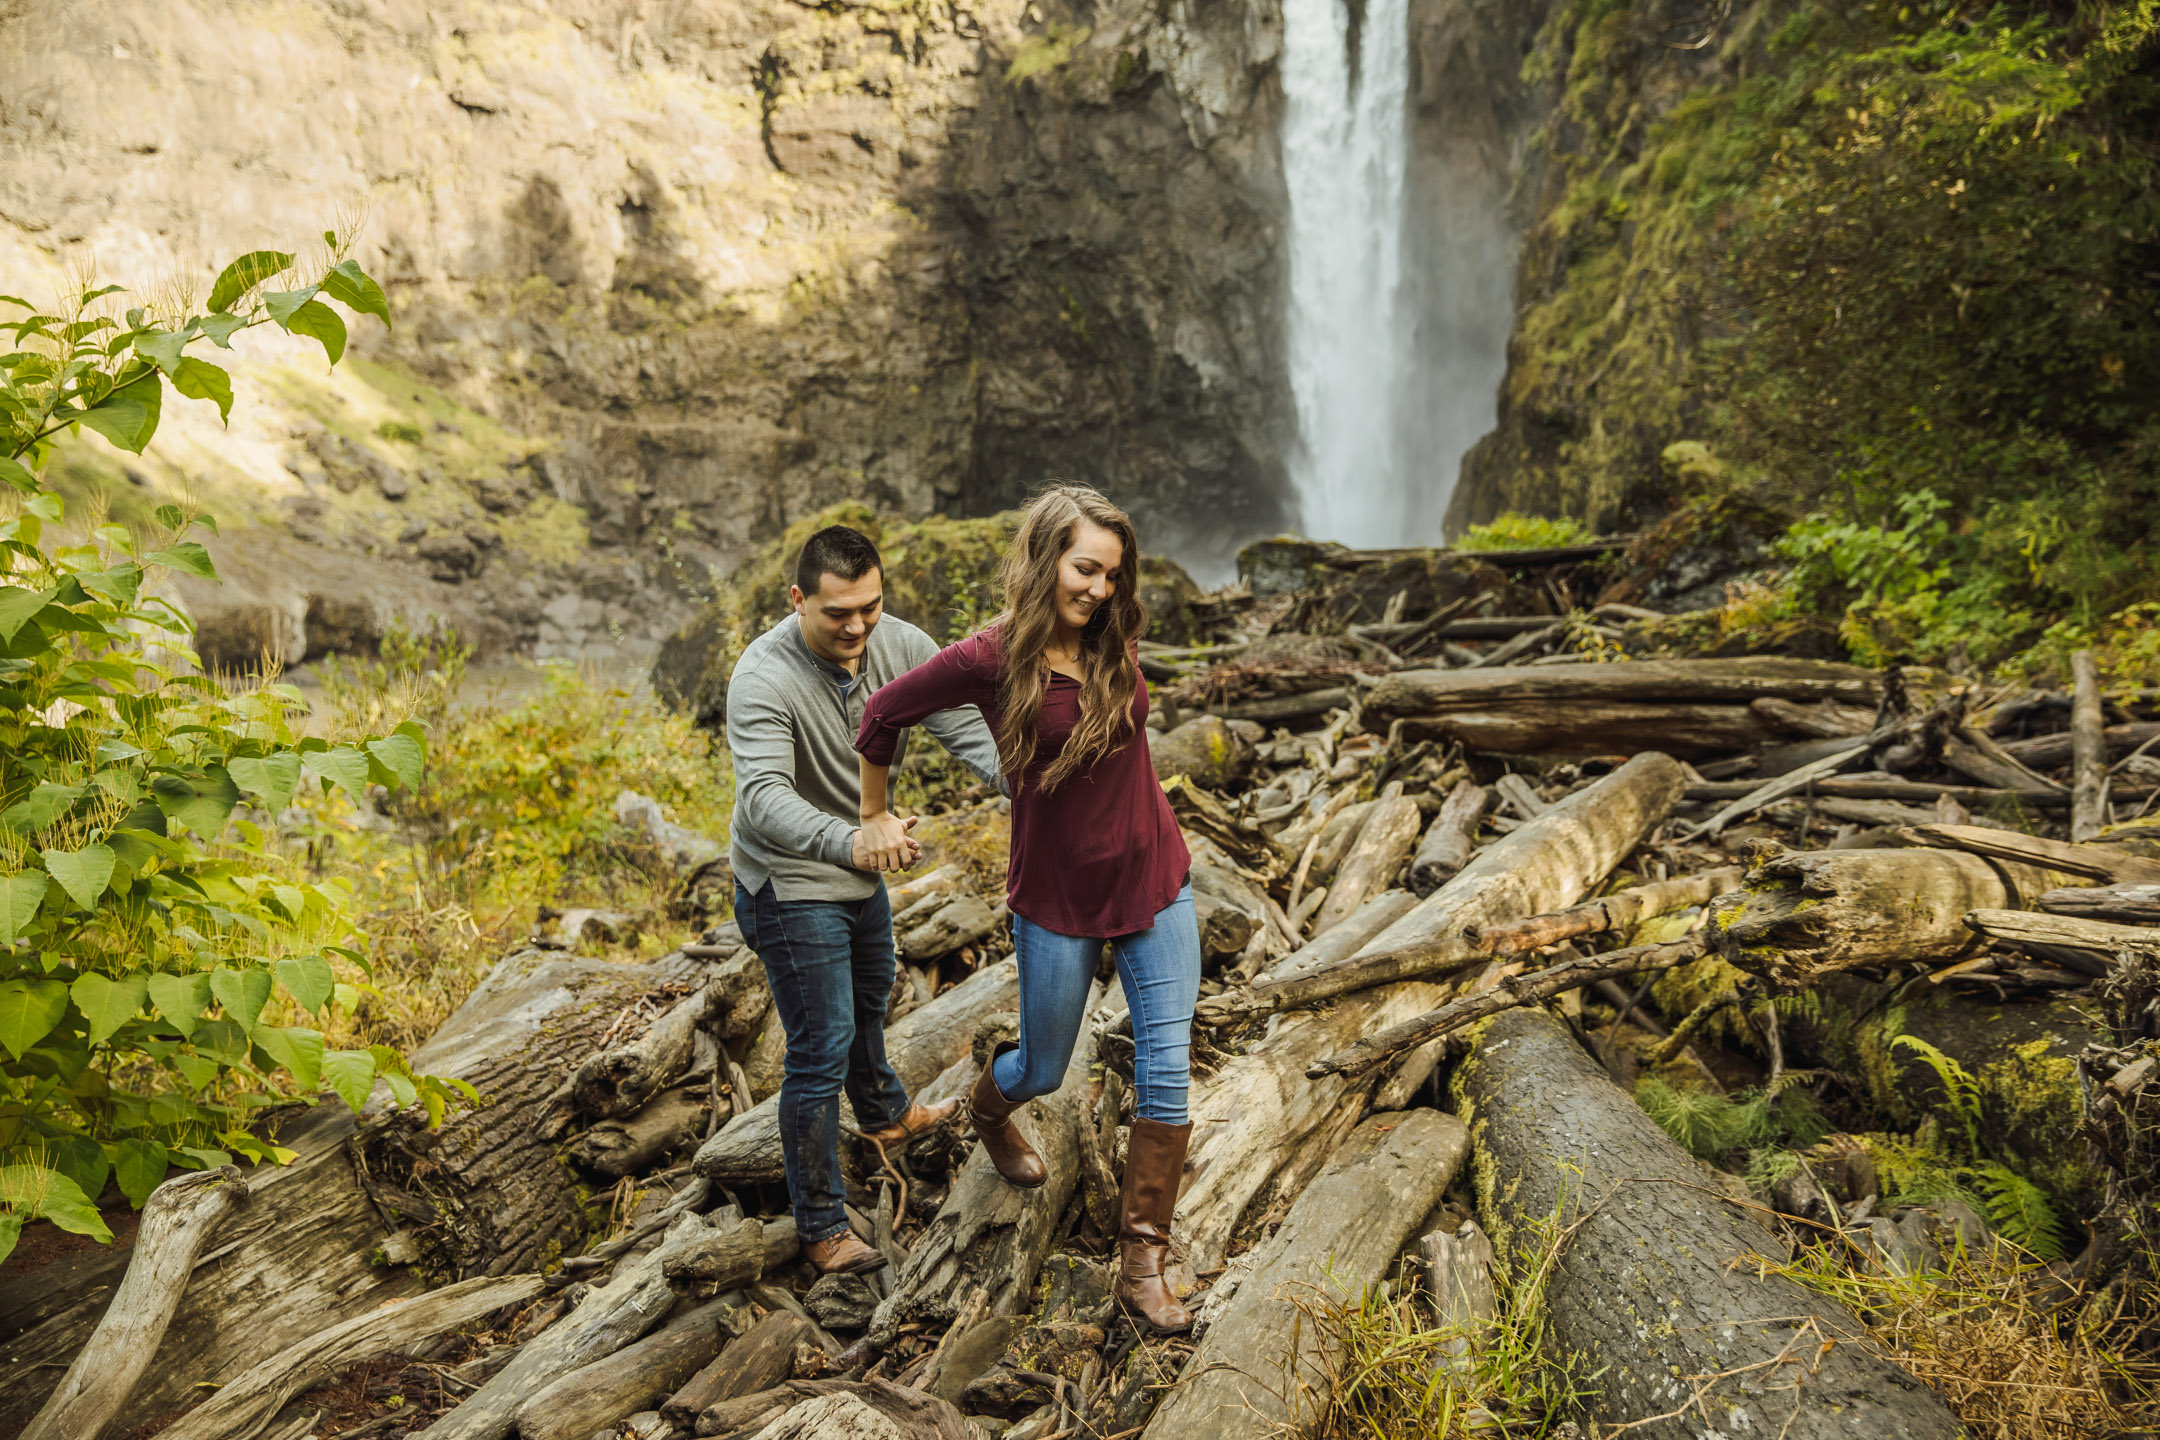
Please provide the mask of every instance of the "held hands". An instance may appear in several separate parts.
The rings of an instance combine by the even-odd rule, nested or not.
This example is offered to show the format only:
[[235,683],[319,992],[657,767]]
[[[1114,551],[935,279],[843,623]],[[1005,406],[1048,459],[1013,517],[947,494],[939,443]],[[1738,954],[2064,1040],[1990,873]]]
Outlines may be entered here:
[[921,844],[907,833],[916,825],[918,817],[899,818],[887,810],[865,818],[853,838],[853,865],[859,869],[888,873],[906,870],[921,857]]

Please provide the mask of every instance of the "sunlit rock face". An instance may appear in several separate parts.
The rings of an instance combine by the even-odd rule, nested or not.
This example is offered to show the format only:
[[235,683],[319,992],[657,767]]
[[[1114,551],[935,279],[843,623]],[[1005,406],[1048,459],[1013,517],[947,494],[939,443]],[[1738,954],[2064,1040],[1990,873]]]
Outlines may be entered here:
[[0,7],[0,268],[11,291],[40,288],[84,262],[141,290],[207,287],[214,261],[360,221],[356,255],[390,290],[397,328],[356,327],[358,355],[326,378],[319,354],[250,338],[231,432],[180,403],[145,461],[78,441],[57,464],[71,485],[110,489],[117,507],[187,481],[228,519],[226,592],[189,591],[200,614],[246,605],[225,631],[288,661],[365,639],[390,618],[444,617],[499,648],[580,656],[647,642],[686,614],[707,576],[795,517],[845,496],[907,514],[1002,507],[1050,477],[1091,481],[1134,508],[1150,544],[1219,568],[1239,540],[1280,527],[1284,511],[1275,7],[1123,1],[1078,15],[1002,0],[957,7],[730,0],[247,3],[243,0],[30,0]]

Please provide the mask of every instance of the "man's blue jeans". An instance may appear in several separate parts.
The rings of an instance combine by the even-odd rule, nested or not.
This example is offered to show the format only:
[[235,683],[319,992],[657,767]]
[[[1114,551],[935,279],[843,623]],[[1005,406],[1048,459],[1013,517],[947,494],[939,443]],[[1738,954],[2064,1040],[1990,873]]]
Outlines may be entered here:
[[1002,1053],[993,1065],[994,1082],[1007,1099],[1017,1101],[1049,1093],[1062,1084],[1077,1038],[1102,945],[1109,938],[1129,1005],[1136,1050],[1134,1074],[1138,1116],[1166,1124],[1186,1123],[1189,1082],[1190,1032],[1201,975],[1202,957],[1191,887],[1187,884],[1174,902],[1155,915],[1151,929],[1120,937],[1070,937],[1013,915],[1013,927],[1019,972],[1021,1019],[1018,1049]]
[[896,966],[888,893],[882,881],[870,897],[856,902],[778,900],[770,882],[754,896],[737,884],[734,916],[762,963],[786,1034],[785,1068],[778,1109],[786,1177],[798,1235],[805,1244],[830,1238],[848,1228],[839,1165],[840,1095],[844,1087],[859,1126],[870,1131],[899,1122],[910,1099],[885,1056],[884,1021]]

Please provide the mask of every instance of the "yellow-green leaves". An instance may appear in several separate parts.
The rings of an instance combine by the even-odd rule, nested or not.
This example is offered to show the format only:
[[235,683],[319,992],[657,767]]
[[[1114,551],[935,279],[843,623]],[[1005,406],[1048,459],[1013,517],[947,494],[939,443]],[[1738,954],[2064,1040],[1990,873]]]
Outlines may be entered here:
[[148,992],[160,1015],[185,1036],[192,1036],[212,999],[211,978],[206,972],[187,975],[155,974],[148,978]]
[[114,851],[102,844],[95,844],[73,852],[48,849],[42,852],[47,871],[82,909],[92,910],[111,882],[115,866]]
[[166,548],[154,552],[146,558],[148,563],[159,564],[213,581],[219,578],[208,550],[197,541],[180,541]]
[[15,979],[0,983],[0,1042],[17,1061],[56,1027],[66,1012],[69,996],[66,986],[54,979]]
[[100,402],[74,414],[74,418],[123,450],[141,454],[154,435],[160,418],[162,398],[162,380],[156,368],[146,368],[136,377],[116,388]]
[[223,368],[206,361],[190,357],[182,360],[171,375],[175,388],[184,398],[209,399],[216,403],[220,411],[221,422],[228,420],[233,401],[230,375]]
[[322,344],[332,366],[341,359],[346,341],[346,327],[336,312],[315,297],[321,287],[310,286],[290,292],[263,292],[261,298],[272,319],[289,333],[315,339]]
[[115,980],[94,971],[78,977],[70,989],[75,1005],[89,1026],[88,1043],[94,1046],[104,1042],[139,1013],[148,997],[147,978],[139,975]]
[[273,977],[259,966],[243,968],[219,967],[210,976],[210,991],[225,1010],[225,1017],[245,1030],[252,1030],[271,994]]
[[239,791],[224,766],[210,766],[197,777],[169,774],[156,775],[149,785],[159,809],[168,817],[207,839],[217,836],[239,799]]
[[146,1202],[150,1194],[163,1180],[170,1163],[169,1153],[164,1145],[143,1139],[132,1138],[119,1141],[114,1166],[116,1182],[132,1205],[139,1208]]
[[366,788],[370,773],[367,753],[350,746],[342,746],[329,749],[302,754],[301,761],[307,771],[324,781],[326,788],[333,783],[358,803],[367,803]]
[[400,784],[408,788],[417,788],[422,781],[425,759],[425,750],[415,734],[405,732],[402,726],[399,733],[366,742],[364,748]]
[[332,997],[336,981],[333,970],[327,961],[320,956],[309,955],[284,958],[278,961],[274,968],[276,979],[301,1006],[310,1012],[319,1014]]
[[302,771],[301,756],[289,751],[282,751],[265,757],[239,757],[228,762],[227,772],[241,790],[256,797],[266,809],[274,814],[282,811],[289,805]]
[[377,315],[387,326],[390,322],[386,298],[378,284],[363,272],[355,261],[346,260],[327,271],[321,283],[321,293],[345,305],[356,313]]
[[323,1082],[342,1098],[356,1114],[365,1106],[375,1079],[376,1068],[374,1055],[366,1050],[329,1051],[321,1057],[321,1074]]
[[[49,1220],[64,1231],[92,1236],[109,1244],[112,1234],[81,1187],[60,1172],[37,1165],[0,1165],[0,1202],[16,1213]],[[14,1235],[5,1236],[8,1250],[12,1250]]]
[[259,250],[244,254],[227,265],[214,284],[206,306],[212,312],[227,312],[252,289],[293,266],[294,258],[291,254],[269,250]]
[[293,1075],[295,1083],[304,1091],[311,1091],[318,1087],[324,1046],[323,1038],[318,1032],[300,1027],[259,1026],[251,1032],[250,1039],[275,1061]]
[[0,876],[0,944],[12,944],[28,932],[49,886],[49,878],[39,871],[26,871],[19,874]]
[[11,586],[0,589],[0,641],[12,641],[21,628],[44,609],[56,593],[55,589],[33,589]]

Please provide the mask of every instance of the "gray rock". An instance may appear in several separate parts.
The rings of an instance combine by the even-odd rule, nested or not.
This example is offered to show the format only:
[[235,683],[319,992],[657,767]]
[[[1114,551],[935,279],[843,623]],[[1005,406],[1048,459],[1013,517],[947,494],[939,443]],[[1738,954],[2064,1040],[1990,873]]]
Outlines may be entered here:
[[863,1275],[828,1274],[820,1277],[802,1299],[804,1308],[821,1324],[830,1330],[860,1330],[867,1327],[878,1303],[878,1297]]

